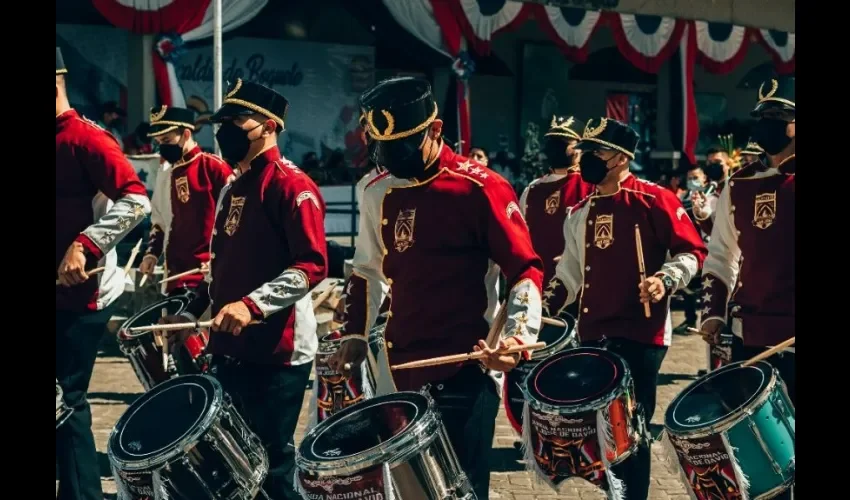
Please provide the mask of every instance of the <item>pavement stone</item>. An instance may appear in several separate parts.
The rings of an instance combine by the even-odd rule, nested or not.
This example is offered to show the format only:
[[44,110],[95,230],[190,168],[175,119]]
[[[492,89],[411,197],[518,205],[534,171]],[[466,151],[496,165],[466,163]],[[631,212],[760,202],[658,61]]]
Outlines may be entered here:
[[[101,478],[106,499],[114,499],[116,490],[106,454],[107,439],[115,423],[128,407],[143,391],[129,363],[119,351],[114,336],[106,335],[95,366],[89,394],[93,418],[93,429],[100,461]],[[513,448],[517,439],[505,416],[504,410],[499,411],[491,459],[491,498],[501,500],[604,500],[604,494],[587,483],[576,479],[569,481],[557,492],[540,482],[524,467],[519,450]],[[696,373],[707,366],[705,345],[698,336],[674,336],[673,343],[662,365],[654,424],[661,424],[667,404],[689,383],[697,377]],[[652,446],[652,477],[649,500],[689,500],[687,492],[679,477],[678,465],[668,460],[665,447],[659,442]],[[309,390],[305,394],[305,399],[296,433],[296,442],[300,441],[305,431],[308,405],[307,401],[311,394]],[[684,318],[676,311],[672,322],[677,325]]]

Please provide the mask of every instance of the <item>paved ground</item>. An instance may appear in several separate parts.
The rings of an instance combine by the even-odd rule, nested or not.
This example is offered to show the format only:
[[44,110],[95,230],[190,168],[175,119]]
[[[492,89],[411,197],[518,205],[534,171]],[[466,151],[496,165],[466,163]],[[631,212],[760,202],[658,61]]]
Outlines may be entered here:
[[[115,422],[126,409],[141,393],[142,389],[129,364],[120,353],[113,337],[107,336],[104,340],[91,383],[89,397],[93,410],[93,427],[99,455],[102,480],[107,499],[113,499],[116,489],[110,473],[106,453],[106,441]],[[502,410],[499,414],[491,459],[491,498],[503,500],[578,500],[605,499],[603,494],[579,480],[573,480],[564,485],[561,491],[556,493],[547,486],[537,483],[531,474],[526,472],[518,451],[514,447],[515,437]],[[659,382],[658,407],[655,413],[655,425],[660,423],[667,405],[706,365],[706,350],[701,338],[676,336],[672,347],[664,361]],[[668,461],[661,443],[655,443],[653,449],[651,500],[689,500],[685,488],[679,480],[676,465]],[[296,436],[303,436],[307,405],[305,401]],[[680,314],[674,313],[674,325],[682,320]]]

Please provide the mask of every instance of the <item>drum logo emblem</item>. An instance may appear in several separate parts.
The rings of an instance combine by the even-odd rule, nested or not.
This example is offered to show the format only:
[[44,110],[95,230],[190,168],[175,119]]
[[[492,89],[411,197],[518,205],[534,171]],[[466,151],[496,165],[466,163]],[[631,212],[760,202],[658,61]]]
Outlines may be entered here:
[[545,213],[549,215],[555,214],[560,205],[561,198],[561,194],[560,189],[551,194],[545,201]]
[[776,217],[776,212],[777,208],[776,203],[776,193],[775,191],[771,193],[764,193],[756,195],[755,200],[755,205],[753,223],[754,226],[760,229],[766,229],[772,225]]
[[394,230],[394,247],[397,252],[401,253],[412,247],[415,241],[413,235],[414,235],[416,208],[412,209],[400,210],[395,223]]
[[127,444],[127,448],[134,452],[139,452],[142,448],[142,446],[140,442],[136,441],[132,441]]
[[686,418],[685,421],[688,423],[697,423],[701,421],[701,417],[698,415],[694,415]]
[[328,456],[336,457],[341,455],[341,453],[342,453],[340,449],[331,449],[324,452],[323,451],[323,455]]
[[596,218],[594,226],[594,245],[600,249],[605,249],[609,247],[613,244],[613,214],[598,214]]
[[224,228],[225,232],[230,236],[234,234],[238,228],[244,208],[246,197],[240,197],[232,196],[231,202],[227,218],[226,217]]
[[190,198],[190,193],[188,179],[186,175],[182,177],[176,178],[175,182],[175,186],[178,199],[183,203],[187,203]]

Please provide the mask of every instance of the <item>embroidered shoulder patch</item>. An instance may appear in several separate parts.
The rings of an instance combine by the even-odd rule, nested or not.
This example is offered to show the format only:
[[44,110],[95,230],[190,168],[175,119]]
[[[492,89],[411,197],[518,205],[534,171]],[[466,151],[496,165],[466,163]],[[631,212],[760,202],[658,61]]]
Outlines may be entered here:
[[686,210],[682,207],[678,207],[676,213],[677,219],[681,221],[683,217],[687,215]]
[[303,191],[297,195],[296,200],[296,204],[298,208],[304,201],[308,200],[312,201],[312,202],[317,209],[321,209],[318,200],[312,191]]
[[523,220],[525,219],[524,218],[519,207],[515,202],[512,201],[507,205],[506,210],[506,215],[508,219],[512,219],[511,218],[514,213],[518,213]]

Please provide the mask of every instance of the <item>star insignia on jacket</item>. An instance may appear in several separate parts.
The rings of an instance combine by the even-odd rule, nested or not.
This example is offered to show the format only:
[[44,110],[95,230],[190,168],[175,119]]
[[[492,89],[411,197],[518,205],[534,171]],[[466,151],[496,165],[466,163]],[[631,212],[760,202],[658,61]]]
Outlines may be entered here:
[[144,208],[140,205],[135,205],[133,209],[133,213],[135,217],[136,218],[140,218],[144,216],[145,215],[144,210]]
[[548,300],[550,298],[554,296],[554,291],[550,290],[552,289],[546,289],[543,294],[544,298]]
[[707,316],[710,312],[710,308],[707,306],[700,310],[700,311],[703,316]]
[[353,285],[353,282],[349,281],[349,282],[346,287],[345,291],[345,295],[347,296],[351,294],[352,289]]
[[118,226],[121,231],[123,231],[129,228],[131,224],[131,222],[129,218],[125,217],[121,217],[118,222]]
[[530,301],[528,292],[524,292],[518,296],[521,305],[525,305],[529,304],[529,300]]
[[468,158],[465,162],[459,163],[458,164],[458,169],[465,172],[469,172],[472,166],[472,164]]
[[557,289],[557,287],[561,284],[556,280],[551,280],[548,285],[549,289],[550,289],[553,291]]
[[702,298],[702,300],[706,303],[710,302],[711,300],[712,295],[708,293],[705,293]]
[[528,318],[526,314],[522,313],[518,316],[517,316],[516,320],[519,325],[524,325],[528,322]]
[[703,281],[702,283],[702,287],[705,288],[711,288],[712,285],[714,280],[711,278],[706,276]]

